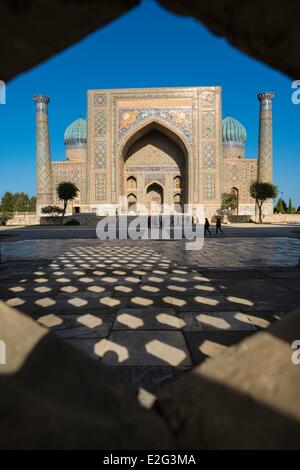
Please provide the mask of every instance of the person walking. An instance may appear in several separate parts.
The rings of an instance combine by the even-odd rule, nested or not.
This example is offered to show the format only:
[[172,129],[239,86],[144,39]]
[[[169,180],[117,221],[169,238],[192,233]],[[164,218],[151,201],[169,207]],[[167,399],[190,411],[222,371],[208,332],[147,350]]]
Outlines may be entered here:
[[218,235],[219,230],[222,234],[223,237],[223,231],[221,227],[221,219],[222,218],[218,217],[216,219],[216,235]]
[[205,218],[204,231],[204,236],[206,236],[208,231],[209,235],[212,235],[210,229],[210,224],[207,218]]

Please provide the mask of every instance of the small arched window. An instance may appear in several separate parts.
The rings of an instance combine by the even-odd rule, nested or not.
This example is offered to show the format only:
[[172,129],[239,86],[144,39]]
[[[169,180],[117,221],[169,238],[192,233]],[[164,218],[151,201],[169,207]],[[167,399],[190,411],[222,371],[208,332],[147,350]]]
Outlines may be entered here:
[[127,188],[130,189],[136,189],[137,187],[137,181],[135,177],[133,176],[131,176],[127,178]]
[[179,176],[175,176],[173,180],[173,185],[174,189],[181,189],[181,177]]

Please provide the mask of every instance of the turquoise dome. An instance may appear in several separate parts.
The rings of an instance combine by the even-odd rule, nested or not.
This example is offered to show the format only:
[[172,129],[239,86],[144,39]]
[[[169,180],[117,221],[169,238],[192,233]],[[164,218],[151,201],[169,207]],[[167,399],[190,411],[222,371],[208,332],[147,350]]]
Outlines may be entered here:
[[87,140],[87,125],[86,120],[81,117],[80,118],[71,123],[66,129],[64,135],[64,143],[69,146],[75,146],[79,145],[86,144]]
[[237,120],[229,116],[224,118],[222,122],[222,139],[224,144],[239,145],[245,145],[246,140],[247,136],[245,127]]

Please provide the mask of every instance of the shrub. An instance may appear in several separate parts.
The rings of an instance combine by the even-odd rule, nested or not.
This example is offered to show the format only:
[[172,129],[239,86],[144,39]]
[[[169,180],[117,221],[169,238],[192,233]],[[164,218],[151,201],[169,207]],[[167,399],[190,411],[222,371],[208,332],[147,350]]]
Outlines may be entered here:
[[13,214],[8,212],[2,212],[0,215],[0,225],[4,225],[5,226],[7,224],[8,220],[12,219],[13,218]]
[[54,217],[62,214],[63,213],[63,209],[57,206],[51,205],[50,205],[43,207],[41,210],[42,214],[48,215],[52,217]]

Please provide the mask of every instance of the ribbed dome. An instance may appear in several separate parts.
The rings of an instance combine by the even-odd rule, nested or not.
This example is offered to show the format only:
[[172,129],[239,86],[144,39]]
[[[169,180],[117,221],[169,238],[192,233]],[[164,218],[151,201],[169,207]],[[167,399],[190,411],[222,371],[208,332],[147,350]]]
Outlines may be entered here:
[[64,143],[69,146],[73,146],[80,144],[86,144],[87,140],[87,125],[86,120],[80,117],[80,118],[71,123],[66,129],[64,135]]
[[224,144],[239,145],[245,145],[246,140],[247,136],[245,127],[237,120],[229,116],[224,118],[222,122],[222,139]]

